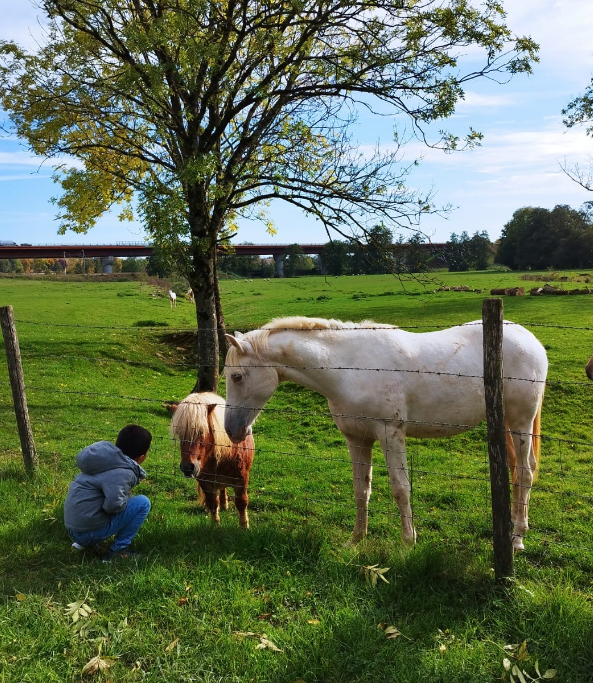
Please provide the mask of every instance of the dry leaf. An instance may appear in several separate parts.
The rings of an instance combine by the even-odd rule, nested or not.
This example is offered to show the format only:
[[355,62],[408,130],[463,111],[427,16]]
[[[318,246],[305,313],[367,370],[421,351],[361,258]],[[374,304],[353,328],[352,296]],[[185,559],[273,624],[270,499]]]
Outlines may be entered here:
[[179,606],[188,604],[189,601],[188,598],[184,597],[180,598],[179,598],[177,603],[178,605]]
[[179,638],[177,638],[169,644],[165,649],[165,653],[171,652],[177,645],[179,641]]
[[99,672],[103,671],[117,663],[117,658],[113,657],[103,657],[99,654],[91,659],[82,669],[82,675],[93,675]]
[[439,647],[439,651],[442,653],[444,653],[446,650],[447,649],[445,645],[443,644],[442,643]]
[[259,615],[258,614],[258,619],[263,620],[268,618],[273,614],[271,613],[264,613]]
[[371,582],[372,586],[376,587],[378,578],[381,578],[384,582],[389,583],[389,582],[384,575],[391,568],[387,567],[381,568],[377,565],[366,565],[361,567],[361,571],[364,575],[366,580]]
[[320,624],[320,621],[317,619],[309,619],[308,618],[307,623],[312,625],[316,625]]
[[17,593],[15,596],[17,601],[22,602],[26,600],[26,595],[21,593]]
[[256,647],[256,649],[270,649],[276,652],[283,652],[283,650],[279,649],[273,642],[268,639],[266,634],[264,632],[260,638],[260,643]]
[[509,659],[508,658],[504,658],[503,661],[503,667],[506,672],[510,671],[511,667],[511,663]]

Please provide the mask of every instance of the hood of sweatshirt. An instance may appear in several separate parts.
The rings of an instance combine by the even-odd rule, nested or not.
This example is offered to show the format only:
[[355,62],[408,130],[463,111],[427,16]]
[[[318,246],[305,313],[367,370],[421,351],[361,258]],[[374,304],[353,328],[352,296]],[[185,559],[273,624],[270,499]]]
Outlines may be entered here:
[[80,451],[76,457],[76,463],[79,469],[85,474],[94,475],[110,470],[118,468],[130,469],[135,472],[139,479],[145,478],[146,474],[142,467],[137,463],[126,455],[110,441],[100,441],[94,443]]

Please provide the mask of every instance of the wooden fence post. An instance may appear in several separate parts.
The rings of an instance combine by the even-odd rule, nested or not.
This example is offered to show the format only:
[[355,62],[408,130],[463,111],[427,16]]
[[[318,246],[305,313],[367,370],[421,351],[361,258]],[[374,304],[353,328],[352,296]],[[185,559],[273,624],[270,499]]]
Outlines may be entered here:
[[514,575],[512,540],[509,474],[507,460],[505,429],[503,378],[503,355],[502,351],[503,333],[503,307],[501,299],[484,299],[482,313],[483,333],[484,380],[490,471],[495,579],[502,580]]
[[29,418],[25,390],[24,380],[21,362],[20,349],[15,326],[12,306],[2,306],[0,310],[0,318],[6,353],[9,375],[13,398],[14,407],[22,450],[25,468],[29,476],[34,476],[38,466],[38,460]]

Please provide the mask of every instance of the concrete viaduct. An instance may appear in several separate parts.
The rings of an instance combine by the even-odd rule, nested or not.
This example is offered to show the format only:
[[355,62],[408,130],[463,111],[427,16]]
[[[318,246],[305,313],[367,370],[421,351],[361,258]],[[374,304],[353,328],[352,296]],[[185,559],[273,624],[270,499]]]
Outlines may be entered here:
[[[19,244],[0,241],[0,259],[69,258],[102,258],[104,273],[112,273],[113,257],[147,257],[151,255],[153,250],[152,246],[144,242],[118,242],[114,244],[100,245],[61,245],[49,244],[43,245]],[[282,278],[284,271],[284,261],[287,244],[255,244],[251,245],[232,245],[236,254],[241,255],[273,256],[276,264],[276,275]],[[314,255],[322,254],[325,244],[299,244],[305,254]],[[445,244],[427,244],[422,247],[435,251],[444,248]]]

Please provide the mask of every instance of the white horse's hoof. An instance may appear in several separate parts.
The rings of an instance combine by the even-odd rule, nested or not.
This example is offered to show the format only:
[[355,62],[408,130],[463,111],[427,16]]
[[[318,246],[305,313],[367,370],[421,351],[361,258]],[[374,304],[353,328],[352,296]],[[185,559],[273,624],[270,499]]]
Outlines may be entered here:
[[512,544],[514,553],[515,552],[521,552],[525,550],[524,544],[523,542],[523,538],[519,536],[515,536],[514,535]]

